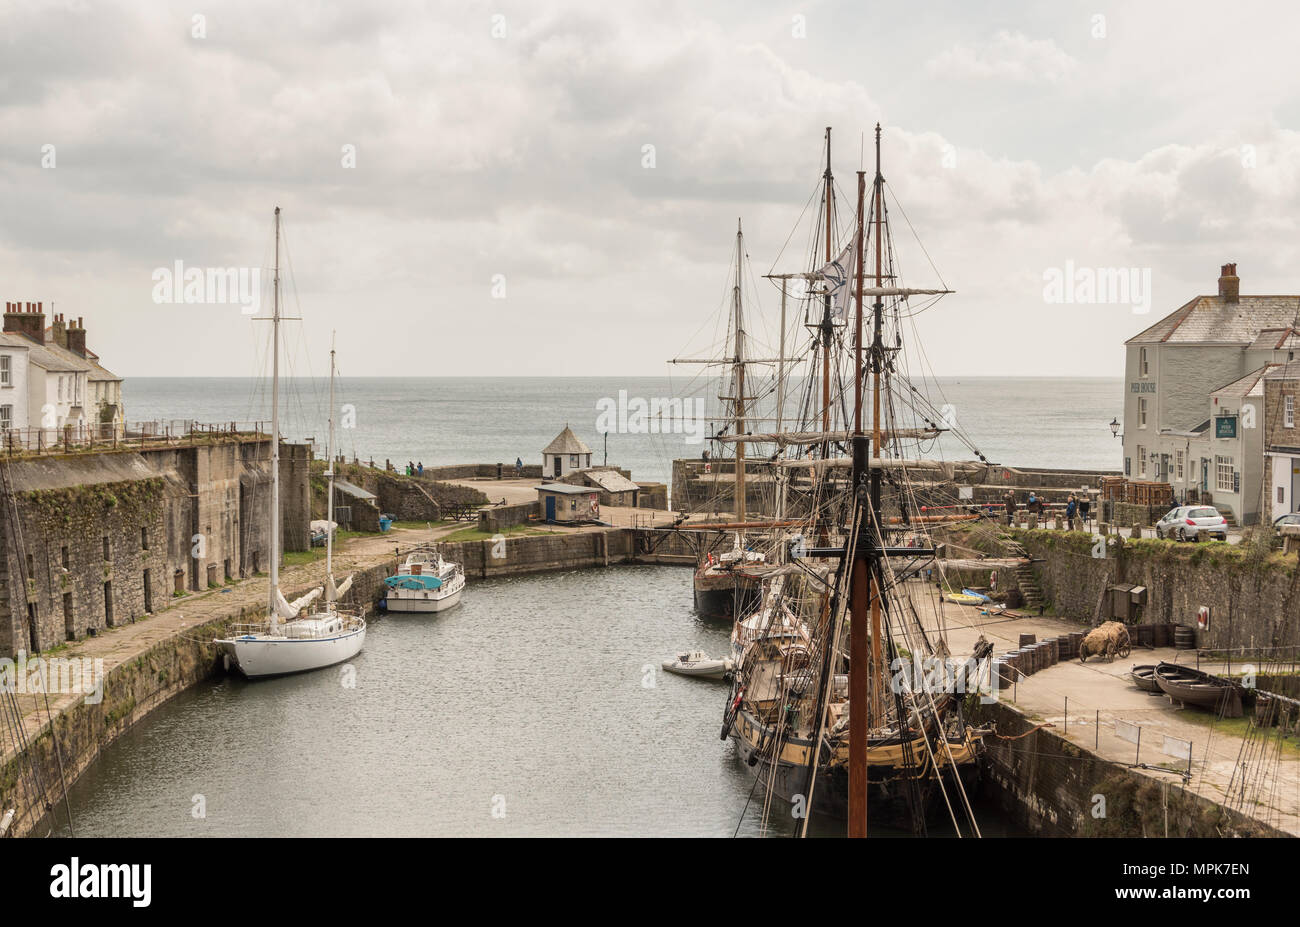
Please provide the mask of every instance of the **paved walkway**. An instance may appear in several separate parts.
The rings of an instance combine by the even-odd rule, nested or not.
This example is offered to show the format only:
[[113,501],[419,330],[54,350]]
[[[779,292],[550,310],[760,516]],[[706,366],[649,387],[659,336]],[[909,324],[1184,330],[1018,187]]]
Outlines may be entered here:
[[[1129,658],[1108,662],[1094,657],[1085,664],[1074,658],[1024,678],[1000,697],[1034,719],[1051,723],[1054,732],[1117,763],[1186,768],[1186,760],[1164,754],[1165,736],[1192,743],[1192,790],[1215,801],[1224,803],[1241,755],[1244,738],[1227,732],[1208,713],[1196,708],[1177,708],[1166,696],[1145,693],[1134,686],[1127,675],[1133,665],[1167,661],[1195,665],[1195,651],[1135,648]],[[1300,756],[1292,741],[1277,761],[1276,728],[1272,748],[1267,755],[1258,784],[1249,768],[1251,783],[1241,797],[1239,775],[1230,806],[1285,831],[1300,836]],[[955,655],[968,655],[981,633],[995,644],[995,654],[1017,647],[1020,633],[1033,633],[1039,641],[1085,628],[1079,623],[1044,617],[981,616],[979,608],[943,602],[949,645]],[[910,584],[928,633],[936,622],[928,605],[921,609],[921,595],[934,599],[934,588],[914,582]],[[1115,735],[1116,720],[1135,723],[1142,728],[1140,747]],[[1141,770],[1155,780],[1182,782],[1172,771]],[[1211,672],[1222,668],[1203,661],[1201,668]]]

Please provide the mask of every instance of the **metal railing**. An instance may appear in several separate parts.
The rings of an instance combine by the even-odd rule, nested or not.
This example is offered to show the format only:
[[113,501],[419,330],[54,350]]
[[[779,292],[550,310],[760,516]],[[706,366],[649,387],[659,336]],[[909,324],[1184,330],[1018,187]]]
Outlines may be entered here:
[[196,445],[222,438],[264,438],[270,433],[265,422],[202,423],[192,420],[156,420],[130,423],[106,423],[80,422],[53,428],[3,429],[0,433],[0,453],[11,458],[96,450],[138,449]]

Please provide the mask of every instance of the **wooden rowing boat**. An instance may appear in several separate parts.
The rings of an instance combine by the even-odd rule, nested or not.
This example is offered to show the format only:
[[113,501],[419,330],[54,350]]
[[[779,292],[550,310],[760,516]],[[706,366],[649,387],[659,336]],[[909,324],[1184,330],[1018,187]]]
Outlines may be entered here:
[[1241,691],[1238,685],[1225,679],[1188,667],[1162,662],[1155,668],[1155,678],[1160,689],[1173,700],[1210,710],[1226,718],[1235,718],[1243,716]]
[[1131,669],[1130,676],[1135,685],[1144,691],[1158,694],[1161,690],[1155,676],[1156,665],[1136,665]]

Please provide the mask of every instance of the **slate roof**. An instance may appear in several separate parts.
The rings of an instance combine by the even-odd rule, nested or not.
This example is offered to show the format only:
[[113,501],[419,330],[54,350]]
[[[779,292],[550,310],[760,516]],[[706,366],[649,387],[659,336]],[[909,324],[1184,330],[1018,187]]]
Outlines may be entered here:
[[616,493],[640,489],[638,485],[615,470],[587,470],[584,475],[589,479],[607,492]]
[[1300,317],[1300,296],[1261,296],[1241,295],[1237,303],[1229,303],[1219,296],[1198,296],[1129,340],[1125,344],[1178,343],[1228,343],[1250,345],[1256,342],[1261,332],[1271,329],[1279,331],[1290,328]]
[[1212,391],[1212,395],[1217,396],[1240,398],[1263,395],[1262,384],[1263,377],[1273,368],[1280,365],[1274,364],[1268,364],[1225,385]]
[[567,424],[563,431],[543,450],[543,454],[591,454],[591,449],[575,435]]

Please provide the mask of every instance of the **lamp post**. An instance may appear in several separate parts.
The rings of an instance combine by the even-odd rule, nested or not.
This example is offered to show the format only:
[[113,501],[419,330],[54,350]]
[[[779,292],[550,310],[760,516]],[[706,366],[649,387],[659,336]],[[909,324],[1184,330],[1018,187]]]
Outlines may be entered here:
[[1109,426],[1113,436],[1119,439],[1119,431],[1121,426],[1116,417],[1113,419]]

